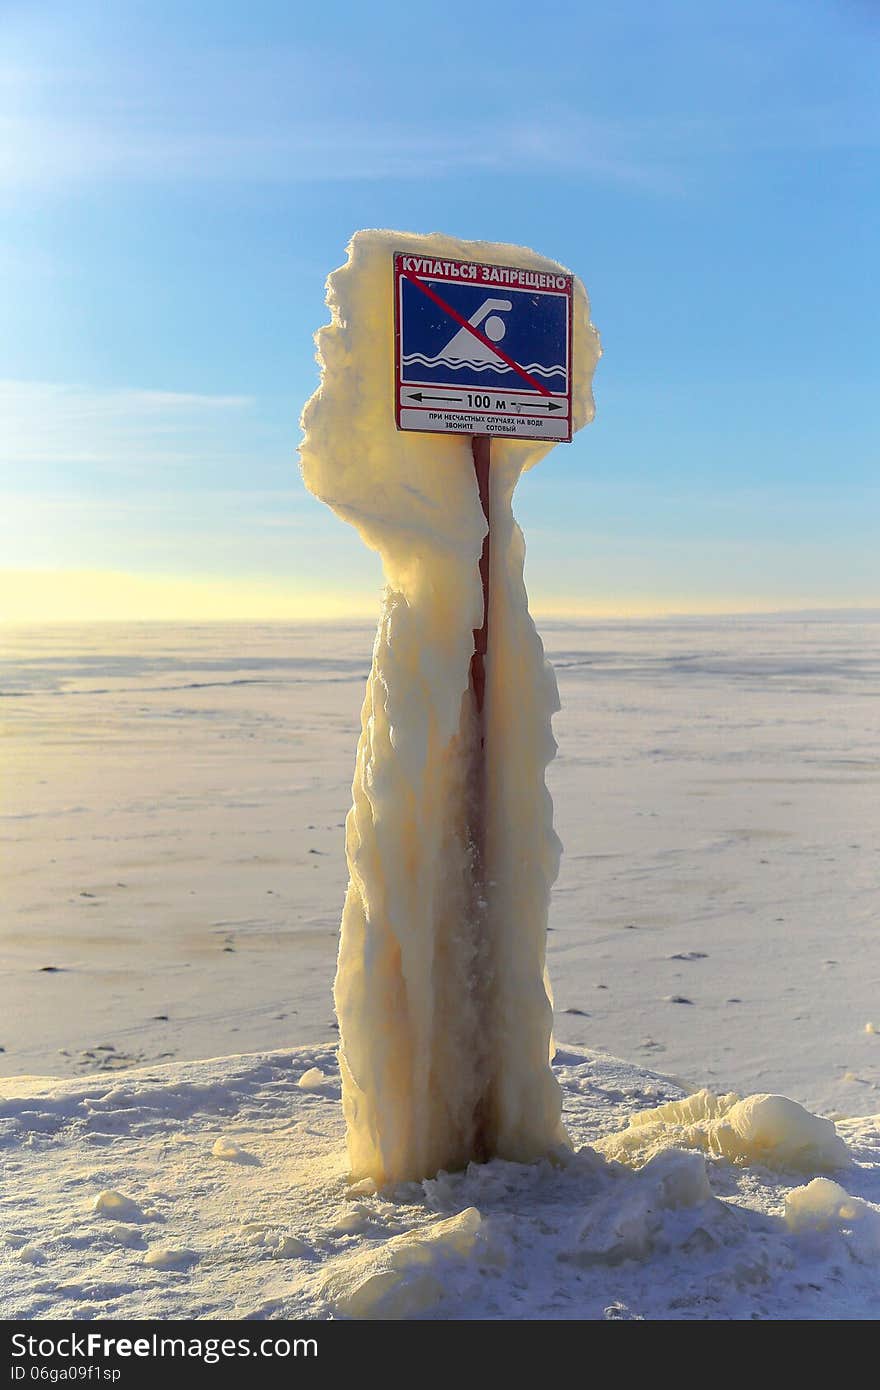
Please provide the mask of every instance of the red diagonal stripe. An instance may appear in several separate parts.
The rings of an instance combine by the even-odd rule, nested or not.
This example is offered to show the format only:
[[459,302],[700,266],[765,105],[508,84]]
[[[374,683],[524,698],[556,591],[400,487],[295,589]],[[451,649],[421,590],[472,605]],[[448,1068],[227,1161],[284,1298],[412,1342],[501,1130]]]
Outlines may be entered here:
[[523,379],[543,395],[550,397],[552,392],[533,377],[513,359],[464,318],[431,288],[413,273],[402,268],[400,272],[457,323],[464,328],[509,366]]

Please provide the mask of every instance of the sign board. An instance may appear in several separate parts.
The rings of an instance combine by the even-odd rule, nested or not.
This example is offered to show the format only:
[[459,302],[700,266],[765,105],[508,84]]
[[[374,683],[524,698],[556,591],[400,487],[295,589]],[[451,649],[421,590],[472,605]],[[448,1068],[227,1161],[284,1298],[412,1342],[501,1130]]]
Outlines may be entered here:
[[499,265],[437,259],[426,255],[396,254],[394,258],[396,333],[396,416],[398,429],[568,441],[572,438],[571,391],[572,276]]

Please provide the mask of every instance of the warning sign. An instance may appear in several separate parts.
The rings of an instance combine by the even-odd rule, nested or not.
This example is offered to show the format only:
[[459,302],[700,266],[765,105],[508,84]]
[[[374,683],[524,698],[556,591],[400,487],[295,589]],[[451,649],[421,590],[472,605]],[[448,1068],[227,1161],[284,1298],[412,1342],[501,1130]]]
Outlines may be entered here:
[[560,440],[571,440],[571,388],[572,276],[473,262],[439,260],[426,256],[398,254],[394,256],[396,332],[396,414],[398,429]]

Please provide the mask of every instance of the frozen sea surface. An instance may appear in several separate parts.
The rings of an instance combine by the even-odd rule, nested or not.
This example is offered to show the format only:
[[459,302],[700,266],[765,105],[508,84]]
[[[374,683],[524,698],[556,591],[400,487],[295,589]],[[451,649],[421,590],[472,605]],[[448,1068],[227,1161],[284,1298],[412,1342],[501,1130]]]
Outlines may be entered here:
[[[372,633],[370,626],[150,625],[2,629],[0,703],[4,772],[0,806],[0,862],[5,890],[0,935],[0,1074],[79,1075],[165,1060],[328,1042],[335,1037],[330,991],[345,874],[343,832]],[[716,1089],[781,1091],[820,1111],[858,1116],[880,1110],[880,614],[612,623],[538,622],[558,677],[563,708],[554,725],[561,751],[549,774],[565,856],[553,901],[549,955],[560,1042],[602,1049]]]

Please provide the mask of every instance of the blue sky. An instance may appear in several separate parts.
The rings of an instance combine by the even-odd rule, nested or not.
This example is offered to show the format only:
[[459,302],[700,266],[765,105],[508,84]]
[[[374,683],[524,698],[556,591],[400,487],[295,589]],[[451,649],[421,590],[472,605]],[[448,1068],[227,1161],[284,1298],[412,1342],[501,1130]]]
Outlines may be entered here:
[[597,421],[522,482],[516,507],[530,546],[527,575],[536,608],[632,612],[862,605],[880,603],[877,387],[880,6],[864,0],[720,3],[471,4],[456,10],[393,4],[186,3],[0,3],[0,564],[7,573],[0,612],[74,616],[82,576],[82,616],[95,616],[108,587],[125,596],[124,575],[138,580],[132,616],[151,616],[150,594],[177,592],[177,611],[196,616],[222,608],[238,585],[241,615],[375,608],[379,566],[355,535],[303,492],[295,463],[298,411],[316,383],[311,334],[324,319],[323,282],[356,227],[385,226],[521,242],[569,264],[586,282],[606,353],[596,375]]

